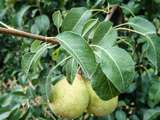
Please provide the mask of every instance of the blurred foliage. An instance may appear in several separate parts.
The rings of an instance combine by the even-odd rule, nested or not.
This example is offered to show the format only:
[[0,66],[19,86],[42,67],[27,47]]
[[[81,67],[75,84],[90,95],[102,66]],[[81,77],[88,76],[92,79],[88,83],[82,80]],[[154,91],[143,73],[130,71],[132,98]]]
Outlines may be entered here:
[[[6,119],[7,120],[53,120],[58,119],[50,110],[47,104],[45,87],[46,77],[50,69],[65,58],[67,57],[67,52],[57,46],[54,46],[49,50],[47,44],[41,43],[35,40],[5,35],[0,34],[0,120]],[[122,10],[118,15],[114,14],[114,18],[111,19],[113,23],[117,24],[118,18],[124,20],[120,22],[127,22],[132,15],[138,16],[142,16],[152,22],[156,29],[157,34],[160,34],[160,4],[159,0],[76,0],[6,0],[0,0],[0,20],[11,26],[13,26],[18,29],[28,31],[30,32],[47,36],[56,36],[61,30],[62,20],[66,14],[67,11],[74,7],[79,7],[83,6],[92,9],[98,9],[105,10],[107,6],[118,4]],[[126,49],[132,56],[136,64],[136,72],[134,80],[126,92],[119,96],[119,105],[115,112],[108,116],[101,117],[89,116],[87,113],[78,119],[98,120],[160,120],[160,86],[159,69],[155,75],[152,65],[152,61],[150,61],[148,56],[144,53],[146,45],[144,38],[134,33],[126,32],[118,32],[119,35],[125,37],[117,42],[120,47]],[[63,64],[55,69],[52,74],[52,81],[54,81],[62,76],[62,73],[65,74],[65,68]],[[36,52],[36,61],[33,61],[33,66],[23,66],[34,56]],[[99,18],[101,20],[105,18],[105,14],[97,14],[95,11],[95,18]],[[24,69],[28,69],[29,77],[25,75]],[[96,24],[96,19],[87,24]],[[148,27],[144,25],[139,27],[147,28]],[[28,54],[30,51],[34,55]],[[20,62],[24,59],[24,63]],[[24,68],[22,70],[21,63]],[[142,22],[146,22],[143,19]],[[43,47],[45,49],[39,49]]]

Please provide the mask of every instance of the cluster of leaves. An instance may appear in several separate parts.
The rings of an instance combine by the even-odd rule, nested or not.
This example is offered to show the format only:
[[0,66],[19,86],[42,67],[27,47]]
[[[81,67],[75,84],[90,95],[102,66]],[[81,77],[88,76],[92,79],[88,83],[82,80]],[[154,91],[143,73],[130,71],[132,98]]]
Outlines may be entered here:
[[[107,99],[120,94],[119,99],[119,105],[116,111],[110,115],[102,117],[98,117],[85,115],[79,119],[102,120],[123,120],[127,119],[132,120],[155,120],[159,118],[160,112],[160,87],[159,70],[160,52],[159,48],[160,44],[160,38],[158,35],[160,32],[160,14],[158,7],[160,7],[158,0],[96,0],[80,0],[77,2],[73,0],[61,0],[57,1],[49,0],[28,0],[24,1],[12,0],[0,0],[0,20],[11,26],[13,26],[19,29],[47,36],[56,36],[60,44],[61,45],[52,45],[35,40],[31,40],[27,38],[20,38],[4,35],[0,35],[0,85],[1,83],[0,90],[0,119],[18,120],[29,119],[38,119],[43,120],[58,119],[50,110],[48,106],[48,99],[49,85],[53,83],[65,74],[72,84],[76,72],[81,69],[81,71],[87,79],[92,79],[92,85],[97,94],[103,99]],[[114,5],[120,5],[109,20],[106,16],[107,14]]]

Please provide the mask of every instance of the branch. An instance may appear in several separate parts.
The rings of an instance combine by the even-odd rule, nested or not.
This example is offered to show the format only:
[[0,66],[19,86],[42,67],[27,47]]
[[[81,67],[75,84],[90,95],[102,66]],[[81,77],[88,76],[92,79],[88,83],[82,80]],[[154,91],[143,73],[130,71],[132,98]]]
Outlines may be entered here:
[[117,10],[118,6],[113,6],[109,14],[106,16],[105,21],[107,21],[111,19],[115,11]]
[[[27,32],[23,32],[25,31],[18,30],[14,28],[10,27],[7,25],[7,28],[0,27],[0,34],[6,34],[16,36],[30,38],[38,40],[49,43],[54,44],[59,44],[59,43],[56,38],[52,37],[48,37],[40,35],[34,34]],[[113,6],[110,13],[106,16],[105,21],[106,21],[110,20],[112,16],[118,7],[119,6]]]
[[54,44],[59,44],[59,43],[56,38],[43,36],[42,35],[38,35],[26,32],[22,31],[12,28],[11,29],[0,27],[0,34],[7,34],[16,36],[30,38],[38,40],[49,43]]

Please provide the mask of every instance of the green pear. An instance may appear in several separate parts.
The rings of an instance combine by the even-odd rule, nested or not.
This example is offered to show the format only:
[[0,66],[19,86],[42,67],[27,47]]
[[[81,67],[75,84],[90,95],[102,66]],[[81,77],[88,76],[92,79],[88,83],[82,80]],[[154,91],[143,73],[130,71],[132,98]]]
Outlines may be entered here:
[[53,96],[51,101],[50,106],[54,113],[58,116],[64,118],[73,119],[78,117],[83,114],[86,110],[89,102],[89,95],[88,90],[85,83],[84,79],[80,76],[82,75],[77,74],[72,84],[67,83],[69,82],[65,78],[59,81],[55,84],[52,89],[51,94]]
[[92,88],[91,83],[90,81],[86,81],[86,83],[90,96],[90,101],[87,109],[88,113],[94,114],[96,116],[102,116],[107,115],[111,113],[116,109],[118,102],[118,96],[115,97],[111,99],[106,101],[99,98],[99,97]]

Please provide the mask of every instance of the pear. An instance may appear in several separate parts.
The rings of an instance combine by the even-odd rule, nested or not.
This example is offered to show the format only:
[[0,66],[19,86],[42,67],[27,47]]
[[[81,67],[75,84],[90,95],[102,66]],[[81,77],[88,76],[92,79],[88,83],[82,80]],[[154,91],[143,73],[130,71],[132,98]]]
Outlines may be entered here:
[[65,77],[64,79],[63,79],[59,81],[55,84],[52,89],[51,94],[53,96],[51,101],[50,106],[53,111],[55,114],[56,115],[63,118],[74,119],[78,117],[83,114],[84,111],[86,111],[89,101],[89,95],[88,90],[84,81],[80,74],[76,74],[75,78],[72,84],[69,84]]
[[115,97],[111,99],[106,101],[99,98],[99,97],[92,88],[91,83],[90,81],[86,81],[86,83],[90,96],[90,101],[87,109],[88,113],[94,114],[96,116],[102,116],[110,114],[115,110],[118,104],[118,96]]

